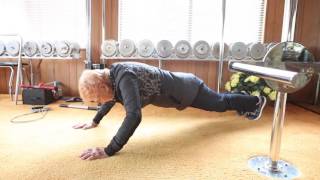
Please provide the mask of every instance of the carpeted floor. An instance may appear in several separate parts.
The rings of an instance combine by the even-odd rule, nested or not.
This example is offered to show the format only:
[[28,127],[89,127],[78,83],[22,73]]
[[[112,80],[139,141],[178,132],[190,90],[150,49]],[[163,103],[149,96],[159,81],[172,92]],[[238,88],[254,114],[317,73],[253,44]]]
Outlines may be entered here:
[[[85,180],[104,179],[177,179],[246,180],[267,179],[248,169],[247,160],[250,156],[268,154],[272,119],[273,107],[268,107],[261,121],[254,122],[248,121],[232,112],[221,113],[207,112],[190,108],[181,112],[171,109],[163,109],[152,106],[146,107],[143,111],[143,120],[136,132],[122,151],[113,157],[94,161],[82,161],[77,157],[85,148],[107,145],[119,127],[124,116],[123,108],[117,105],[103,121],[98,128],[89,130],[75,130],[70,127],[74,124],[91,120],[95,112],[91,111],[59,108],[57,104],[49,105],[52,109],[43,120],[22,124],[13,124],[8,121],[14,116],[29,112],[29,106],[23,105],[14,106],[9,100],[8,96],[0,95],[0,180],[6,180],[25,179],[29,180],[44,179],[81,179]],[[302,174],[299,179],[313,180],[320,179],[319,171],[320,167],[320,116],[293,105],[288,105],[280,157],[297,166]]]

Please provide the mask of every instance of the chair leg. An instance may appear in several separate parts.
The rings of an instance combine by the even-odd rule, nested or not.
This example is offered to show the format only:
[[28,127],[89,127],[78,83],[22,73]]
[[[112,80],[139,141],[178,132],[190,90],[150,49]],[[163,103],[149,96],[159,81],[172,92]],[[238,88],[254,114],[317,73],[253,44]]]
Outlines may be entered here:
[[13,92],[12,94],[13,90],[12,92],[13,89],[12,88],[14,73],[14,69],[11,67],[9,67],[11,72],[10,71],[9,85],[9,93],[11,101],[13,101],[13,95],[12,97]]

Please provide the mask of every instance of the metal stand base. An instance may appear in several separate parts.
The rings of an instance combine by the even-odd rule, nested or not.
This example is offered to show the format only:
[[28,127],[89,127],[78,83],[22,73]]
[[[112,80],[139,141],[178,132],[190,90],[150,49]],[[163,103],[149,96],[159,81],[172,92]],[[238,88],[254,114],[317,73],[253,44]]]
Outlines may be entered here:
[[297,177],[300,176],[300,173],[297,168],[296,168],[288,162],[281,160],[275,161],[277,162],[274,169],[274,167],[272,167],[272,161],[270,157],[266,156],[256,156],[249,159],[248,164],[251,169],[257,172],[262,175],[269,177],[283,179],[292,179]]

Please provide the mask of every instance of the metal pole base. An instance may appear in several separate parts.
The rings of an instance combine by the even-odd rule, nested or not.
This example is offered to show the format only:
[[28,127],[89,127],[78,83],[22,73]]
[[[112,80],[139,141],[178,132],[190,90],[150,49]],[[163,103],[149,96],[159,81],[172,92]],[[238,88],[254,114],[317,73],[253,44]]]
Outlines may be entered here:
[[267,156],[257,156],[250,158],[248,162],[249,167],[254,171],[255,171],[262,175],[269,177],[283,179],[291,179],[296,178],[301,175],[300,174],[299,170],[288,162],[281,160],[276,161],[276,164],[273,168],[271,158]]

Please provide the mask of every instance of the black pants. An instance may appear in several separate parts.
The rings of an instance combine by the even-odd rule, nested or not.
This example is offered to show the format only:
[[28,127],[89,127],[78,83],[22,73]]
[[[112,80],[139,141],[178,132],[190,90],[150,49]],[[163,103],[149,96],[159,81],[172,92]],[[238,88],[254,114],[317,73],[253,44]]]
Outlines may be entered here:
[[196,97],[191,106],[197,108],[209,111],[213,111],[222,112],[229,110],[235,110],[239,112],[239,113],[248,112],[252,112],[257,108],[257,104],[259,100],[256,96],[245,95],[239,94],[234,94],[220,93],[220,94],[215,92],[209,88],[204,84],[199,88],[199,90],[198,94]]

